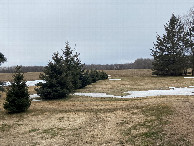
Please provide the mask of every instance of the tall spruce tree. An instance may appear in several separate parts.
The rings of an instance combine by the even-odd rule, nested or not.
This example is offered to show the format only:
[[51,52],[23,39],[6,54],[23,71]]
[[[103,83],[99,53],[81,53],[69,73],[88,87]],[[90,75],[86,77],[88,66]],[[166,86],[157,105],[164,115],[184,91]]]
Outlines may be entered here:
[[78,89],[82,86],[82,82],[81,78],[84,72],[83,65],[80,60],[79,57],[80,53],[79,55],[76,51],[75,54],[69,45],[69,42],[66,42],[65,50],[61,50],[63,51],[64,63],[67,68],[69,75],[69,76],[73,77],[70,79],[72,80],[73,90]]
[[186,33],[184,30],[184,26],[181,22],[179,18],[178,18],[173,14],[169,22],[164,26],[165,28],[165,33],[162,37],[158,35],[157,36],[157,40],[155,44],[154,45],[153,49],[151,49],[151,54],[154,58],[153,67],[153,73],[157,75],[170,76],[175,76],[182,75],[183,71],[188,68],[187,67],[188,59],[187,61],[186,51],[188,40]]
[[31,101],[29,97],[28,88],[26,84],[26,81],[24,81],[24,76],[22,72],[21,74],[21,66],[17,66],[15,72],[15,74],[13,76],[14,80],[8,88],[6,100],[4,104],[4,109],[6,110],[10,113],[14,113],[23,112],[27,110],[30,106],[31,105]]
[[47,82],[43,83],[39,83],[37,84],[38,88],[34,89],[36,90],[38,95],[40,95],[41,98],[46,100],[59,99],[67,97],[73,90],[72,79],[72,77],[69,71],[69,69],[65,64],[63,57],[59,55],[58,51],[57,53],[54,53],[52,57],[52,61],[49,61],[48,65],[44,68],[44,74],[41,74],[39,78]]

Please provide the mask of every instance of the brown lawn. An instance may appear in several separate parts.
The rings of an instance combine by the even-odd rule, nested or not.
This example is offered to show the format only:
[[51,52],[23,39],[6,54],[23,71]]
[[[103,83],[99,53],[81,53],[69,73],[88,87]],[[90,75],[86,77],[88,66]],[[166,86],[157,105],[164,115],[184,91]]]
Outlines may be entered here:
[[[5,96],[5,92],[0,99],[0,145],[16,145],[20,146],[31,145],[86,145],[121,145],[194,145],[194,96],[166,96],[131,99],[97,98],[75,96],[71,96],[64,100],[32,102],[31,106],[26,113],[12,114],[7,114],[3,107]],[[194,79],[185,79],[182,77],[151,77],[151,70],[125,70],[123,71],[106,71],[114,78],[121,78],[121,81],[111,81],[107,80],[98,82],[94,84],[90,85],[83,89],[78,90],[78,92],[103,92],[116,95],[121,95],[124,91],[134,90],[165,89],[170,86],[183,87],[194,85]],[[33,73],[30,73],[29,78],[26,75],[26,79],[32,79]],[[32,86],[30,88],[30,92],[35,93]],[[35,79],[38,79],[37,73]]]

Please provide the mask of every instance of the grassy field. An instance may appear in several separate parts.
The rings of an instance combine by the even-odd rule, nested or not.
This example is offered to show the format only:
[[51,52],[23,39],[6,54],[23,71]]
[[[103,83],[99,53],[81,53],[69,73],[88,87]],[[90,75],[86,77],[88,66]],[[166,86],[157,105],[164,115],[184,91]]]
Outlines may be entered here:
[[[63,100],[32,102],[32,105],[26,113],[13,114],[7,114],[3,108],[3,103],[5,98],[5,94],[4,92],[0,100],[0,145],[4,146],[5,145],[29,145],[33,146],[38,145],[91,145],[121,145],[190,145],[194,145],[194,96],[161,96],[145,98],[129,99],[101,98],[95,98],[70,95],[67,99]],[[95,83],[75,92],[102,92],[115,95],[122,95],[125,91],[136,90],[161,89],[166,89],[170,86],[177,87],[186,87],[194,85],[194,79],[185,79],[182,77],[153,77],[150,70],[126,70],[122,71],[105,71],[114,78],[121,78],[121,81],[112,81],[106,80]],[[28,80],[33,80],[38,79],[38,73],[29,73],[24,77]],[[11,74],[0,74],[0,80],[10,80]],[[34,93],[34,87],[30,87],[30,92]]]

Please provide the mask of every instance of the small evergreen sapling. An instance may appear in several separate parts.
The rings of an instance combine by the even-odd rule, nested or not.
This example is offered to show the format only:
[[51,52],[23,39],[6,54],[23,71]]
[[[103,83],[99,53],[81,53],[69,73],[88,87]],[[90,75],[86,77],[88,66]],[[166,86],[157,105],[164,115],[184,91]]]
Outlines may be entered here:
[[14,81],[11,84],[8,88],[6,95],[7,95],[6,100],[4,104],[4,109],[8,111],[10,113],[17,113],[26,111],[30,106],[31,105],[31,101],[29,97],[28,88],[26,84],[26,81],[24,81],[24,75],[25,74],[21,73],[21,66],[17,66],[15,70],[15,74],[13,76]]

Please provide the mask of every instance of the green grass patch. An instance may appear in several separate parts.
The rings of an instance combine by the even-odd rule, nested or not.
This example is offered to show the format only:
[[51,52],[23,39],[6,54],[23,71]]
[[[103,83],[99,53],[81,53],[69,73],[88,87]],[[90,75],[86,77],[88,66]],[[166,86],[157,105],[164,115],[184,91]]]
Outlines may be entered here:
[[40,130],[39,127],[37,130],[36,128],[34,129],[29,130],[29,134],[30,133],[36,132]]
[[163,145],[164,143],[165,136],[166,134],[164,130],[164,126],[169,122],[166,119],[166,117],[172,114],[173,112],[172,108],[170,106],[161,104],[163,105],[157,105],[145,107],[141,110],[142,112],[146,117],[146,119],[142,122],[140,122],[132,126],[124,131],[124,136],[128,137],[127,138],[126,142],[131,144],[134,145],[157,145],[155,144]]
[[1,124],[0,129],[1,132],[5,132],[10,130],[12,126],[7,124],[3,124],[5,123]]
[[59,133],[65,129],[63,128],[47,128],[49,129],[44,129],[41,133],[41,134],[45,134],[51,136],[49,137],[53,138],[57,136],[61,134]]

